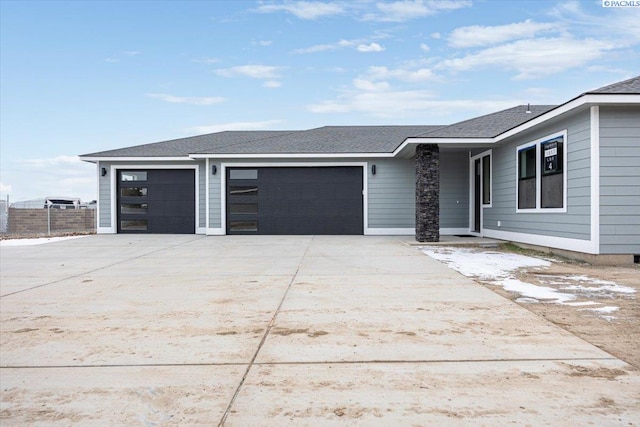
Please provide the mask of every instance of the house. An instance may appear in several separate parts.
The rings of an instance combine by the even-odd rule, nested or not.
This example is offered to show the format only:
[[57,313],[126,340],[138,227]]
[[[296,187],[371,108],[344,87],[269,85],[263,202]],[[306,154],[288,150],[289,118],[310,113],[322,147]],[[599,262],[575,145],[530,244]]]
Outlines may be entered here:
[[447,234],[471,234],[593,255],[603,254],[629,257],[640,253],[640,76],[581,94],[561,105],[524,105],[446,126],[331,126],[299,131],[228,131],[82,155],[81,159],[98,165],[98,233],[193,233],[211,235],[240,234],[326,234],[415,235],[418,241],[434,241]]

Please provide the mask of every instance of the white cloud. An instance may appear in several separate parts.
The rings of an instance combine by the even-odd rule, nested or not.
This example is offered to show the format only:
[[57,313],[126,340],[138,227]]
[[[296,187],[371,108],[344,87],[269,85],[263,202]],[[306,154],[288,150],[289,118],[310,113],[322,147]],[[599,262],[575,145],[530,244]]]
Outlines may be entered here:
[[[388,90],[374,90],[360,91],[348,90],[341,93],[336,99],[308,105],[307,110],[316,113],[352,113],[357,112],[383,118],[406,118],[410,113],[416,116],[431,118],[436,117],[443,117],[465,113],[469,115],[479,115],[513,106],[516,102],[510,101],[470,100],[442,100],[434,99],[434,95],[430,92],[421,90],[404,90],[400,91]],[[362,83],[358,83],[360,87],[362,87]]]
[[295,2],[289,2],[282,4],[261,4],[256,10],[262,13],[269,13],[285,11],[290,13],[300,19],[309,20],[313,20],[322,17],[344,13],[343,7],[336,3],[331,3],[304,1],[297,1]]
[[256,46],[260,46],[264,47],[269,46],[273,43],[272,42],[271,40],[253,40],[252,43],[252,45]]
[[278,88],[282,86],[282,84],[280,81],[268,80],[263,83],[263,87],[270,88]]
[[119,59],[115,58],[105,58],[104,61],[110,63],[115,63],[119,62]]
[[430,51],[430,47],[427,44],[423,43],[420,45],[420,49],[425,52],[429,52]]
[[606,51],[614,48],[614,44],[592,39],[578,40],[568,37],[563,38],[544,38],[529,40],[522,40],[478,51],[460,58],[444,60],[436,68],[457,71],[462,71],[490,67],[496,67],[502,70],[514,70],[518,72],[517,79],[527,79],[546,76],[588,64],[591,61],[601,57]]
[[364,53],[371,52],[380,52],[385,50],[384,48],[377,43],[372,43],[368,45],[366,45],[362,44],[357,46],[357,50],[360,52],[366,52]]
[[414,70],[400,68],[392,69],[382,66],[372,66],[369,67],[365,76],[370,79],[375,80],[395,79],[406,82],[418,82],[431,81],[436,79],[436,77],[432,70],[427,68],[421,68]]
[[180,97],[172,95],[159,93],[150,93],[145,96],[152,98],[161,100],[166,102],[173,103],[180,103],[196,105],[210,105],[220,103],[225,101],[226,99],[222,97]]
[[376,4],[379,13],[366,15],[364,20],[371,20],[387,22],[404,22],[409,20],[423,18],[444,11],[457,9],[472,6],[471,0],[449,0],[445,1],[439,0],[401,0],[403,1],[385,2],[380,2]]
[[202,57],[204,58],[197,59],[193,59],[192,62],[199,63],[207,64],[211,64],[219,62],[219,59],[215,58]]
[[282,123],[282,120],[270,120],[266,121],[246,122],[233,122],[220,124],[199,126],[193,127],[188,129],[189,132],[195,132],[199,134],[213,133],[225,131],[248,130],[265,130],[270,128],[277,124]]
[[233,77],[242,76],[257,79],[275,79],[279,78],[279,71],[283,68],[277,66],[255,65],[245,65],[222,69],[215,70],[216,74],[225,77]]
[[292,52],[298,54],[316,53],[319,52],[334,50],[356,46],[359,43],[356,41],[344,39],[334,43],[320,44],[305,48],[301,48],[293,50]]
[[436,39],[441,39],[442,37],[440,33],[439,32],[435,32],[430,35],[432,38],[438,40]]
[[382,91],[387,90],[391,87],[388,82],[374,82],[369,80],[363,79],[354,79],[353,82],[354,88],[365,91]]
[[532,38],[539,33],[560,30],[559,25],[555,23],[539,23],[527,20],[522,22],[505,25],[495,26],[481,26],[477,25],[457,28],[448,36],[448,44],[453,47],[460,48],[486,46],[493,45],[513,40],[526,38],[528,39]]
[[136,56],[140,54],[142,52],[138,51],[125,51],[124,54],[128,56]]
[[18,163],[29,167],[39,168],[51,166],[67,166],[77,164],[85,164],[81,162],[77,156],[60,155],[55,157],[49,158],[40,158],[19,160]]

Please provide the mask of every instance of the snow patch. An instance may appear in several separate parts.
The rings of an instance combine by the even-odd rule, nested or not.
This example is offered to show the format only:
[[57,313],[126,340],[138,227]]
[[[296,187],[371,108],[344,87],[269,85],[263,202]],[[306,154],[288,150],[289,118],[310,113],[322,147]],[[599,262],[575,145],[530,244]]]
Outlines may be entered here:
[[[592,296],[603,297],[613,297],[614,293],[632,294],[636,292],[633,288],[619,285],[612,281],[597,279],[582,275],[567,276],[548,274],[537,274],[536,277],[544,284],[550,286],[540,286],[518,280],[516,276],[517,269],[526,268],[540,268],[549,267],[555,260],[547,258],[543,259],[517,254],[489,251],[473,248],[437,247],[439,248],[423,247],[422,251],[429,256],[446,264],[451,268],[468,277],[474,277],[501,286],[508,291],[522,295],[515,301],[523,303],[534,303],[545,302],[580,307],[578,306],[600,305],[600,303],[592,301],[574,301],[575,299]],[[607,306],[596,308],[584,308],[579,310],[591,310],[608,320],[612,320],[616,318],[608,315],[616,311],[618,307]]]
[[37,238],[15,239],[8,239],[0,241],[0,247],[9,247],[28,246],[37,245],[68,240],[80,238],[88,236],[71,236],[55,237]]

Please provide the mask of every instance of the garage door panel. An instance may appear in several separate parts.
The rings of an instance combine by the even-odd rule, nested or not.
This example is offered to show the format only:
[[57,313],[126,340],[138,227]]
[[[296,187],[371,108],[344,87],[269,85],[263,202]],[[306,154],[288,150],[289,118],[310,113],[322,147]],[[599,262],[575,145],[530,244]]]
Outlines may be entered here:
[[[252,234],[363,234],[363,172],[362,167],[268,167],[254,169],[256,179],[249,181],[229,179],[233,171],[242,168],[230,168],[228,172],[227,197],[227,233],[236,234],[231,224],[244,219],[258,222],[258,227]],[[256,189],[257,212],[252,215],[240,215],[236,207],[233,214],[229,207],[241,203],[233,191],[241,185],[253,185]]]
[[[146,180],[135,182],[121,180],[125,170],[118,172],[118,232],[190,234],[195,233],[195,171],[191,169],[150,169],[146,170],[134,171],[133,175],[146,178]],[[146,188],[144,194],[136,191],[135,188]],[[133,205],[139,205],[144,203],[144,209],[140,208],[134,209]],[[123,194],[136,194],[140,193],[140,196],[123,196]],[[133,174],[126,171],[127,176]]]

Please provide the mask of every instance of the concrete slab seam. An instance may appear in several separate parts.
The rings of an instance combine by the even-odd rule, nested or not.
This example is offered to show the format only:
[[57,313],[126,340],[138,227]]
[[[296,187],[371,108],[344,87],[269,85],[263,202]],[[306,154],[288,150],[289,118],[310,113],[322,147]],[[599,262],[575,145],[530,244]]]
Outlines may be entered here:
[[296,270],[292,276],[286,289],[266,329],[260,342],[239,383],[217,427],[222,427],[225,423],[241,389],[250,371],[271,330],[289,292],[298,275],[299,271],[312,243],[315,236],[312,236],[308,243],[304,253],[301,258]]

